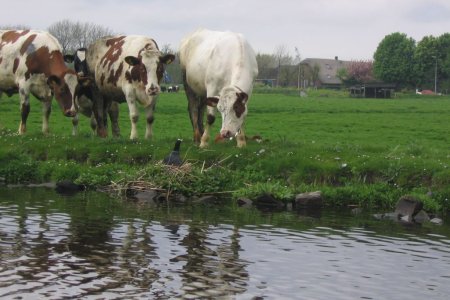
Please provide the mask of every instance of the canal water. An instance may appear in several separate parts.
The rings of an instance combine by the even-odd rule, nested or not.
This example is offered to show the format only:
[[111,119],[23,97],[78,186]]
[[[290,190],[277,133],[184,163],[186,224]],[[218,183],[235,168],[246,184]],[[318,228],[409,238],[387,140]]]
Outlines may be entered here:
[[375,220],[370,213],[354,215],[349,210],[262,212],[255,209],[237,208],[230,205],[180,205],[148,203],[112,198],[103,193],[89,192],[68,196],[59,195],[51,189],[39,188],[0,188],[0,299],[282,299],[450,299],[450,230],[448,219],[442,226],[427,224],[422,226]]

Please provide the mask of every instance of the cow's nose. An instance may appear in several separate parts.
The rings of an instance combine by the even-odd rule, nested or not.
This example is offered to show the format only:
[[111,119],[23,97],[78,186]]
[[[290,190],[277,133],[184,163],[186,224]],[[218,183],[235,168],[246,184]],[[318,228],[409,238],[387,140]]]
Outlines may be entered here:
[[64,116],[69,117],[74,117],[76,113],[76,112],[70,109],[64,111]]
[[157,95],[159,92],[159,87],[152,84],[148,90],[148,94],[151,95]]
[[231,136],[231,132],[228,130],[221,130],[220,134],[222,138],[230,138]]

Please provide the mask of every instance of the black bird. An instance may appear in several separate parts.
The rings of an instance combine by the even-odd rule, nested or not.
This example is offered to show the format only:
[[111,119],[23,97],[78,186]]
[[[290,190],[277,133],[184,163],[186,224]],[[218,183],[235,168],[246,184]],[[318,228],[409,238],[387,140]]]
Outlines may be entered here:
[[180,139],[178,139],[175,144],[173,151],[166,157],[163,159],[163,163],[167,165],[179,166],[183,163],[181,158],[180,157],[180,147],[182,140]]

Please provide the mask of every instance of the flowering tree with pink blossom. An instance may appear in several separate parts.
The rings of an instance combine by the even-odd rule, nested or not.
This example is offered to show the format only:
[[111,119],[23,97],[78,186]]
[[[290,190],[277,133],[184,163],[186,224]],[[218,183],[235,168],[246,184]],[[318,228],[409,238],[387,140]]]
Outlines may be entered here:
[[369,60],[356,60],[350,62],[346,67],[338,71],[338,77],[347,85],[366,83],[374,81],[373,68],[373,61]]

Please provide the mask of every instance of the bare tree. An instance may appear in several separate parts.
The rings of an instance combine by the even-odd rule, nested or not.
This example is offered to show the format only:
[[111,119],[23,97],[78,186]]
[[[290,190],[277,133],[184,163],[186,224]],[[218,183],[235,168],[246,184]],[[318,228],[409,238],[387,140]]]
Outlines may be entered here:
[[63,50],[63,53],[67,53],[68,50],[70,46],[72,37],[72,22],[66,19],[65,20],[59,21],[55,23],[48,27],[48,31],[54,36],[57,38],[61,45]]
[[274,56],[277,63],[277,87],[280,85],[282,68],[283,65],[291,65],[293,61],[292,57],[289,53],[288,49],[286,45],[280,45],[275,49]]
[[67,19],[65,19],[54,23],[48,27],[48,31],[58,39],[63,49],[63,53],[67,53],[72,52],[79,48],[86,47],[93,42],[98,39],[102,37],[115,34],[112,30],[106,27],[99,25],[91,23],[74,22]]
[[25,30],[30,29],[30,27],[26,25],[21,24],[17,24],[15,25],[0,25],[0,29],[3,30]]
[[172,54],[176,52],[172,49],[172,48],[170,44],[163,44],[160,48],[160,50],[163,54],[172,53]]

